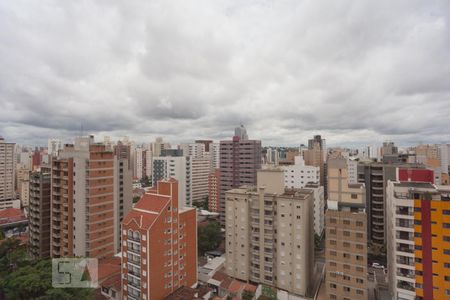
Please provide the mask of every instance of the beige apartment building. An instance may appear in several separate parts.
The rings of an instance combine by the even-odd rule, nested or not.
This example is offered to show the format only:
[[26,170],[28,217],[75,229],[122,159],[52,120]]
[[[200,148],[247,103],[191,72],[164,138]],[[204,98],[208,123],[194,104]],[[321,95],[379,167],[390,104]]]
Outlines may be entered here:
[[328,209],[325,216],[326,236],[326,264],[325,283],[327,299],[339,299],[343,300],[358,299],[367,299],[367,217],[365,211],[365,188],[363,184],[348,184],[348,169],[345,157],[337,157],[328,159]]
[[16,205],[14,188],[15,186],[14,182],[15,178],[16,167],[15,144],[6,142],[0,135],[0,209],[11,208]]
[[313,219],[313,191],[301,189],[284,189],[284,172],[280,169],[265,169],[257,172],[257,186],[245,186],[227,191],[226,196],[225,216],[226,222],[226,271],[228,275],[241,280],[269,285],[296,295],[307,296],[308,287],[312,274],[314,258],[314,247],[313,238],[314,234]]

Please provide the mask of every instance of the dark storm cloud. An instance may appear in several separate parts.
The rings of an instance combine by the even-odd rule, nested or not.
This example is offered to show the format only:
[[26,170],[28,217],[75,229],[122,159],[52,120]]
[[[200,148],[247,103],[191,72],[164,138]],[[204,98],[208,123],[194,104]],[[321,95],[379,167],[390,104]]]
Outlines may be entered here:
[[128,135],[140,142],[146,142],[161,134],[174,142],[205,138],[221,139],[230,137],[234,126],[243,123],[247,125],[250,137],[263,139],[264,144],[299,144],[315,133],[323,134],[330,144],[373,143],[388,139],[403,143],[448,141],[450,121],[450,62],[448,55],[450,48],[450,3],[446,1],[343,1],[324,4],[318,1],[105,1],[62,2],[49,0],[36,3],[18,0],[0,2],[0,134],[20,143],[45,143],[46,137],[70,137],[84,131],[117,137]]

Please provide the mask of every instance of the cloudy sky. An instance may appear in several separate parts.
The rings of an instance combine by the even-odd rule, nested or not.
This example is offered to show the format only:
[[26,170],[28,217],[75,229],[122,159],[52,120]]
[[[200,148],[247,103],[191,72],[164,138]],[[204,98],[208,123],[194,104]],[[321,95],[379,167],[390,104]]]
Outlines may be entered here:
[[450,142],[450,1],[316,1],[282,0],[272,1],[152,0],[44,1],[0,0],[0,134],[8,140],[28,144],[45,144],[48,137],[70,138],[82,132],[110,136],[114,139],[127,135],[138,142],[148,142],[161,135],[173,143],[202,138],[222,139],[230,137],[235,126],[242,122],[246,125],[250,138],[263,139],[263,144],[294,145],[305,143],[312,134],[322,134],[330,145],[354,145],[392,140],[404,145],[422,142]]

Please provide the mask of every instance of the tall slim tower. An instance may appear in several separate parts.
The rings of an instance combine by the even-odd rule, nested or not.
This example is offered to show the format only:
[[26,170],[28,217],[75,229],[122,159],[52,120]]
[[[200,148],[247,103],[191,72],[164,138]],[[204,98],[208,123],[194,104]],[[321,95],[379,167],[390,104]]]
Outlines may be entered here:
[[326,260],[325,271],[325,282],[327,299],[336,299],[340,300],[349,299],[368,299],[367,282],[367,217],[365,211],[365,189],[363,184],[348,184],[348,170],[346,159],[342,157],[330,158],[328,162],[328,182],[329,190],[328,207],[325,218],[326,234],[326,243],[325,256]]
[[0,135],[0,209],[9,208],[13,207],[13,205],[15,198],[14,186],[16,165],[15,147],[15,143],[7,143]]
[[52,173],[51,214],[52,218],[51,227],[51,257],[66,257],[79,256],[97,258],[102,258],[114,255],[114,226],[115,222],[114,203],[114,153],[103,144],[94,143],[94,137],[79,137],[75,139],[75,143],[64,145],[64,148],[52,162]]
[[33,171],[30,175],[30,186],[29,209],[29,247],[28,247],[30,254],[33,258],[46,258],[50,256],[50,224],[51,220],[50,209],[51,181],[50,167],[41,167],[41,170]]
[[257,140],[253,140],[243,139],[239,136],[234,136],[231,141],[220,141],[220,196],[219,205],[220,221],[223,226],[225,223],[225,192],[231,189],[240,187],[242,185],[256,185],[256,177],[257,170],[261,169],[261,141]]

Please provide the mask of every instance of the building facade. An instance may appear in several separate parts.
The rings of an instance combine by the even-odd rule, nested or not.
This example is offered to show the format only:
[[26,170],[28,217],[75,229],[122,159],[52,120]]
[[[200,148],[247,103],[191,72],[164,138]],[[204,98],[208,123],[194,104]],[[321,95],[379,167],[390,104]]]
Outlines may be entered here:
[[28,216],[29,220],[29,252],[32,257],[36,259],[41,258],[46,258],[50,257],[50,227],[51,217],[50,210],[51,188],[51,171],[49,167],[42,167],[39,171],[32,172],[30,176],[30,187],[29,212]]
[[326,295],[327,299],[368,299],[367,260],[367,217],[365,211],[365,192],[363,184],[348,184],[348,168],[345,157],[337,157],[328,160],[328,179],[329,197],[327,202],[328,206],[325,216],[326,235],[325,258],[325,281]]
[[118,151],[117,146],[115,147],[114,164],[114,242],[115,248],[114,252],[117,253],[121,251],[121,223],[125,215],[131,210],[133,202],[133,192],[132,169],[128,162],[131,162],[130,151],[126,151],[122,148],[126,146],[120,145],[122,151]]
[[52,187],[51,198],[51,257],[67,257],[78,256],[96,258],[100,259],[114,255],[114,226],[115,222],[114,201],[114,155],[112,150],[107,150],[104,144],[94,143],[94,137],[77,137],[74,144],[66,144],[57,157],[52,161],[51,182]]
[[14,204],[15,200],[15,179],[16,165],[15,144],[6,142],[0,135],[0,209],[11,208],[17,206]]
[[127,215],[123,221],[122,238],[122,288],[124,299],[132,300],[143,299],[163,299],[182,286],[193,286],[197,281],[197,229],[196,212],[194,208],[179,208],[178,203],[178,183],[174,178],[166,181],[158,181],[154,193],[144,195],[131,211]]
[[220,194],[219,205],[220,221],[223,226],[225,223],[225,192],[231,189],[240,187],[242,185],[256,185],[256,174],[257,170],[261,169],[261,141],[257,140],[244,140],[237,136],[236,136],[230,141],[220,141]]
[[212,212],[218,212],[219,210],[220,188],[220,171],[219,169],[215,169],[214,171],[209,174],[208,181],[208,210]]
[[298,189],[288,190],[284,189],[283,171],[279,169],[267,169],[258,171],[257,186],[244,186],[226,192],[226,271],[229,276],[245,281],[264,284],[276,287],[301,296],[306,296],[310,279],[312,275],[314,257],[313,226],[312,212],[313,206],[313,192],[309,190],[302,190]]
[[392,299],[449,299],[450,293],[450,188],[446,186],[436,186],[430,183],[422,182],[402,182],[390,181],[387,190],[388,195],[387,202],[387,235],[389,287]]
[[318,167],[305,165],[305,163],[302,156],[296,156],[294,165],[286,165],[281,167],[284,172],[284,183],[286,188],[294,188],[298,189],[303,188],[309,183],[320,183],[320,168]]
[[390,164],[374,162],[360,162],[358,166],[358,183],[364,183],[366,190],[366,211],[368,219],[368,239],[370,243],[380,246],[386,245],[385,235],[386,233],[385,223],[386,193],[387,182],[390,180],[397,180],[398,172],[398,168],[411,169],[417,169],[424,168],[424,165],[394,163]]

